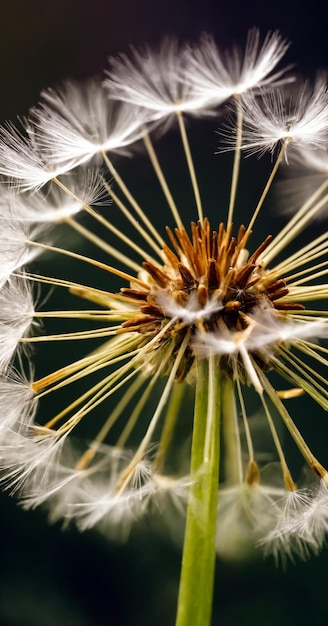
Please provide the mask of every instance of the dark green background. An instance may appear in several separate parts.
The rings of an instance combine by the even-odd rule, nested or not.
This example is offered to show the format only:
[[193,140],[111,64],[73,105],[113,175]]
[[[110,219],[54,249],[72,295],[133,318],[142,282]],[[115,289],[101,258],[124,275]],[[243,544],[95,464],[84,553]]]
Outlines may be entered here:
[[[128,44],[157,43],[165,33],[194,41],[202,30],[212,31],[223,46],[243,40],[248,29],[256,24],[263,31],[278,29],[293,42],[286,61],[297,62],[298,72],[313,75],[316,67],[323,68],[328,66],[325,2],[300,3],[278,0],[274,3],[260,1],[156,0],[85,1],[81,0],[32,1],[2,2],[0,14],[0,57],[1,79],[0,122],[24,114],[35,103],[42,88],[59,83],[64,78],[83,78],[101,73],[108,55],[127,49]],[[73,529],[62,532],[59,526],[49,527],[42,512],[23,512],[6,495],[2,495],[0,522],[0,626],[173,626],[181,554],[170,538],[152,529],[136,531],[125,546],[112,544],[96,533],[91,532],[80,535]],[[213,626],[294,626],[325,626],[328,622],[326,605],[328,552],[324,550],[319,558],[289,566],[286,572],[276,568],[271,560],[245,564],[228,564],[218,561]],[[305,426],[324,455],[327,439],[327,426],[324,420],[318,423],[314,419]],[[204,156],[198,162],[206,173],[215,167],[213,154],[217,140],[210,136],[207,141],[208,165]],[[193,146],[204,147],[204,136],[195,134]],[[247,193],[257,188],[258,181],[247,178]],[[277,229],[279,222],[275,219],[271,227]]]

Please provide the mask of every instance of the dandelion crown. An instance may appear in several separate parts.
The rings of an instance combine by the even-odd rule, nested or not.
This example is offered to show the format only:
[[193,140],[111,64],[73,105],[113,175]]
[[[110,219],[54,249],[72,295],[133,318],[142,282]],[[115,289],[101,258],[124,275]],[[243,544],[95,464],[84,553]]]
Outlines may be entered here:
[[[46,504],[52,519],[74,520],[81,530],[97,525],[113,536],[128,535],[133,523],[156,512],[172,527],[187,514],[180,594],[190,594],[192,573],[197,570],[202,585],[202,567],[214,572],[214,555],[237,558],[252,546],[276,557],[304,557],[323,546],[328,522],[328,472],[303,438],[292,406],[303,393],[311,397],[314,411],[328,408],[325,372],[327,324],[323,303],[327,295],[327,233],[313,234],[313,219],[322,218],[327,204],[327,172],[328,97],[325,75],[300,87],[286,69],[278,66],[288,46],[278,33],[269,33],[262,43],[257,29],[248,34],[245,50],[220,51],[211,37],[204,34],[197,45],[181,47],[167,40],[157,52],[146,48],[113,58],[103,83],[67,84],[61,89],[44,91],[40,104],[32,110],[21,132],[9,123],[1,129],[0,169],[3,179],[1,206],[0,423],[2,485],[18,495],[26,508]],[[188,127],[205,117],[220,129],[220,151],[233,150],[228,207],[218,205],[215,225],[206,216],[206,195],[196,169]],[[288,199],[293,214],[279,232],[257,237],[256,226],[264,216],[275,179],[281,168],[301,175]],[[194,198],[185,222],[186,208],[176,203],[159,151],[164,134],[176,133],[173,160],[180,149],[186,165],[185,185],[189,180]],[[242,153],[271,153],[271,169],[253,209],[238,197],[238,182]],[[158,196],[146,197],[148,209],[142,208],[119,164],[127,172],[147,156]],[[287,434],[311,470],[305,482],[297,482],[282,444]],[[258,426],[272,437],[271,456],[263,454]],[[194,551],[201,544],[205,566]],[[256,419],[250,416],[254,406],[261,407]],[[194,409],[187,413],[194,396]]]

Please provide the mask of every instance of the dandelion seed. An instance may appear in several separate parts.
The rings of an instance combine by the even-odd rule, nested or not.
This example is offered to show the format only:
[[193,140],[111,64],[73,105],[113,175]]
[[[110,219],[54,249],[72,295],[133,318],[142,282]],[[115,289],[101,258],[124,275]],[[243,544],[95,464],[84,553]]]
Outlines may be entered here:
[[27,222],[37,224],[55,223],[60,222],[75,216],[82,210],[83,204],[89,205],[100,203],[104,194],[103,185],[96,170],[89,169],[81,172],[80,171],[78,176],[71,177],[67,176],[66,181],[73,196],[69,196],[57,187],[53,187],[46,193],[42,190],[36,191],[29,193],[18,194],[15,190],[8,188],[2,190],[0,200],[0,220],[6,220],[10,219],[19,222]]
[[287,492],[282,488],[255,483],[250,485],[244,484],[232,487],[223,487],[221,493],[221,499],[218,506],[217,521],[217,531],[216,550],[221,558],[229,560],[247,558],[253,553],[258,540],[274,527],[280,514],[283,499]]
[[[1,129],[0,154],[0,174],[7,178],[9,183],[23,191],[28,191],[40,188],[56,177],[69,171],[74,165],[74,163],[66,163],[63,167],[55,166],[51,155],[44,155],[28,136],[24,132],[20,132],[12,123]],[[27,124],[26,133],[29,129]]]
[[13,355],[18,348],[19,341],[23,336],[27,336],[31,329],[34,313],[34,307],[33,298],[30,286],[24,278],[11,277],[10,281],[6,283],[0,292],[0,372],[5,371],[12,358]]
[[260,32],[255,28],[248,32],[245,53],[236,47],[223,53],[219,50],[212,36],[205,33],[197,46],[189,48],[186,55],[187,61],[187,68],[184,79],[194,85],[195,92],[207,100],[220,103],[235,95],[243,94],[250,90],[278,85],[289,80],[284,77],[286,69],[273,72],[286,51],[289,44],[276,32],[267,35],[260,47]]
[[16,430],[19,432],[26,429],[33,421],[37,407],[34,396],[33,390],[27,380],[19,378],[14,372],[11,372],[11,377],[4,375],[0,375],[0,413],[1,417],[0,434],[0,443],[3,436],[6,436],[7,432],[11,430]]
[[204,114],[208,106],[205,98],[197,94],[192,80],[185,80],[186,68],[185,49],[179,47],[176,41],[166,39],[157,53],[146,47],[140,51],[132,49],[132,57],[124,54],[110,58],[110,65],[104,85],[109,90],[110,96],[129,103],[149,109],[158,118],[170,116],[172,113],[183,112],[198,116]]
[[[314,150],[303,149],[299,146],[288,155],[288,159],[290,166],[285,168],[285,178],[278,183],[275,190],[282,210],[287,214],[293,214],[306,199],[309,207],[317,198],[323,197],[327,189],[328,184],[327,180],[328,166],[328,154],[326,148],[318,148]],[[316,219],[323,219],[326,213],[320,209],[313,217]]]
[[19,492],[24,488],[34,492],[35,485],[39,484],[38,493],[42,492],[48,475],[51,474],[58,463],[65,440],[65,437],[59,438],[57,433],[46,429],[36,428],[34,424],[30,424],[19,432],[17,429],[8,430],[6,439],[0,447],[0,465],[1,469],[6,468],[6,473],[4,483],[5,487],[9,489],[13,492]]
[[308,558],[312,551],[317,554],[325,540],[327,524],[327,488],[323,480],[321,484],[310,488],[292,492],[284,501],[284,506],[274,528],[261,540],[260,544],[266,554],[273,554],[277,562],[284,561],[288,558],[293,561],[297,557],[304,559]]
[[283,95],[281,91],[269,91],[264,93],[259,100],[253,95],[247,95],[244,99],[242,105],[244,120],[243,148],[251,153],[273,151],[277,144],[287,142],[290,150],[295,145],[310,148],[322,148],[326,147],[328,128],[328,111],[326,77],[319,76],[313,88],[307,85],[301,88],[298,94],[291,98]]
[[1,263],[0,272],[0,286],[3,286],[10,277],[12,273],[19,269],[31,260],[38,255],[38,250],[30,248],[27,243],[28,237],[37,238],[41,233],[41,229],[37,227],[31,227],[23,222],[11,219],[10,215],[6,215],[1,221],[0,248],[0,259]]
[[32,111],[33,124],[30,130],[36,143],[45,155],[49,155],[54,162],[60,165],[68,163],[71,169],[73,163],[78,165],[90,160],[94,156],[103,152],[119,152],[128,153],[127,149],[145,134],[147,124],[150,120],[149,112],[145,109],[134,107],[108,99],[106,93],[98,82],[92,81],[82,86],[74,83],[68,83],[59,91],[50,90],[42,92],[44,102],[37,108]]

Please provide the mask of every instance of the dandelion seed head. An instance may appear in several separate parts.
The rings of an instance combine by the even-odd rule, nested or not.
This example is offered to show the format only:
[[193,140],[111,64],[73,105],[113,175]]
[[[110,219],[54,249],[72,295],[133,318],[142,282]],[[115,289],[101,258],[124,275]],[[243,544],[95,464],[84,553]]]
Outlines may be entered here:
[[[208,34],[194,47],[166,41],[155,53],[148,48],[112,59],[104,85],[94,80],[81,86],[72,82],[45,91],[20,131],[10,124],[0,130],[0,173],[5,177],[0,204],[0,467],[3,487],[18,495],[25,508],[47,506],[51,521],[74,522],[81,531],[95,526],[113,539],[127,539],[134,524],[155,514],[173,534],[182,536],[185,516],[191,514],[203,533],[217,517],[217,552],[224,558],[237,558],[258,548],[283,560],[318,552],[325,540],[327,524],[327,472],[299,430],[293,399],[306,394],[318,409],[328,410],[326,364],[327,317],[323,302],[327,297],[327,233],[312,236],[311,221],[327,207],[326,187],[327,89],[323,74],[313,85],[301,88],[296,102],[281,85],[290,79],[278,65],[288,45],[278,33],[269,33],[261,45],[258,29],[249,33],[244,54],[235,48],[222,54]],[[234,156],[228,206],[216,205],[214,218],[203,217],[211,208],[205,203],[184,118],[186,114],[196,118],[216,112],[220,104],[233,96],[233,133],[229,132],[229,147],[233,142]],[[303,166],[320,174],[319,187],[309,192],[287,224],[276,234],[269,232],[265,203],[285,155],[291,169],[305,154]],[[196,207],[176,203],[154,141],[160,141],[175,119]],[[274,166],[253,209],[239,197],[238,181],[244,152],[271,152]],[[144,206],[119,170],[122,157],[138,155],[135,145],[142,139],[147,161],[167,202],[167,213],[146,185]],[[315,477],[304,490],[297,487],[289,463],[289,447],[284,445],[285,430]],[[262,434],[271,441],[270,458],[279,470],[279,479],[264,470],[268,457]],[[260,405],[255,422],[248,415],[254,396]],[[267,237],[255,233],[259,216],[267,229]],[[224,472],[216,510],[219,465]],[[55,247],[49,240],[49,228],[58,235]],[[35,305],[37,290],[43,295],[42,308]],[[38,267],[37,253],[48,253]],[[39,354],[48,356],[39,368]],[[24,371],[35,372],[27,382]],[[194,412],[188,405],[194,396]],[[276,159],[276,144],[282,147]]]
[[[268,278],[261,263],[252,262],[259,254],[257,250],[249,258],[240,252],[233,238],[230,243],[222,225],[219,233],[210,230],[209,222],[205,220],[205,226],[193,225],[194,241],[203,241],[203,254],[192,242],[184,230],[174,232],[177,239],[175,245],[178,255],[165,247],[165,253],[169,262],[162,269],[145,262],[144,266],[150,278],[149,290],[123,289],[122,295],[143,302],[137,315],[123,323],[124,328],[143,333],[150,333],[162,328],[171,319],[170,335],[174,338],[180,336],[178,344],[191,328],[192,334],[184,371],[185,377],[195,357],[205,358],[211,353],[223,355],[222,367],[231,373],[228,355],[238,354],[244,349],[249,352],[258,352],[258,362],[262,361],[265,351],[269,356],[271,346],[273,353],[279,341],[290,340],[295,332],[294,326],[279,318],[279,307],[284,307],[288,291],[284,282]],[[231,244],[229,258],[220,258],[220,245],[228,248]],[[223,269],[229,262],[230,266],[228,276]],[[167,335],[163,334],[162,343],[167,343]],[[318,328],[312,328],[312,336]],[[304,328],[299,333],[306,334]],[[322,332],[326,327],[322,323]],[[187,258],[188,263],[182,263]]]

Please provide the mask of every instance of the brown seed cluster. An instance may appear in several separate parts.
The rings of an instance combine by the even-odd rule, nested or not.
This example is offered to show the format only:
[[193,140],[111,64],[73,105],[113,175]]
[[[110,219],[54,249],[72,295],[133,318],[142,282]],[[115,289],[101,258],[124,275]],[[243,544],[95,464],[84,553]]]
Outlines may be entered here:
[[[178,305],[187,308],[191,298],[197,299],[200,310],[216,298],[222,308],[203,319],[199,317],[192,326],[192,334],[197,330],[213,331],[223,329],[233,332],[245,329],[249,323],[249,317],[257,308],[264,305],[282,312],[287,310],[304,308],[300,305],[288,302],[288,290],[284,281],[266,272],[261,263],[261,256],[272,239],[271,235],[267,237],[250,257],[245,249],[251,233],[241,226],[236,238],[232,236],[232,227],[227,229],[221,223],[217,231],[211,229],[209,221],[205,219],[203,223],[191,223],[191,238],[183,227],[173,230],[166,228],[172,247],[165,245],[163,249],[166,260],[165,266],[159,267],[144,261],[143,266],[149,276],[149,288],[125,288],[120,291],[127,299],[138,307],[136,315],[122,324],[122,330],[154,335],[159,332],[170,319],[159,302],[158,294],[165,295]],[[181,319],[168,331],[171,337],[174,333],[180,335],[179,346],[190,326]]]

